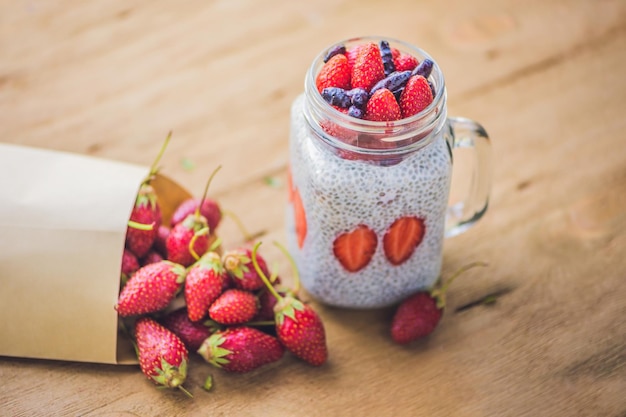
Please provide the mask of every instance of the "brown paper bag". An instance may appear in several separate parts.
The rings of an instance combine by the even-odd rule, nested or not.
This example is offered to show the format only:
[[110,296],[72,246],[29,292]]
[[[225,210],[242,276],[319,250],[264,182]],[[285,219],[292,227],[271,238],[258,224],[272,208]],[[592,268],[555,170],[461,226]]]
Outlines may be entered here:
[[[0,355],[116,364],[137,362],[130,342],[118,332],[118,316],[114,309],[120,288],[120,271],[127,224],[140,183],[149,172],[149,168],[73,154],[4,144],[0,144]],[[158,176],[152,183],[158,195],[165,223],[179,203],[191,195],[165,176]]]

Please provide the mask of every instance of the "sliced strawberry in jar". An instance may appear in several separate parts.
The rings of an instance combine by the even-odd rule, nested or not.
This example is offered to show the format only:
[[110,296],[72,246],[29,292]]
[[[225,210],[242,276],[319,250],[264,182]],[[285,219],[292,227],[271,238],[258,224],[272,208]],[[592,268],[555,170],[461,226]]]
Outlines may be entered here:
[[400,265],[409,259],[423,239],[425,232],[425,225],[424,220],[415,216],[407,216],[396,219],[383,238],[383,247],[385,255],[391,264],[396,265]]
[[297,239],[299,248],[302,248],[307,234],[307,225],[306,214],[302,200],[298,189],[295,189],[293,195],[293,199],[294,219]]
[[336,258],[345,269],[350,272],[356,272],[362,269],[369,264],[374,254],[377,244],[377,237],[374,231],[365,225],[360,225],[351,231],[340,235],[333,241],[333,251]]

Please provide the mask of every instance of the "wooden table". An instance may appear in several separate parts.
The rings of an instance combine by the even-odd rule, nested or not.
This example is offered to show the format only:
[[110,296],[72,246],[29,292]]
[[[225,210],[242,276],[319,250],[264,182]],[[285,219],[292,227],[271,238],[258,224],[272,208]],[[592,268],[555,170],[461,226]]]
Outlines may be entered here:
[[[436,57],[447,78],[449,113],[481,120],[492,137],[495,158],[493,190],[489,212],[475,228],[445,242],[444,275],[473,260],[488,261],[489,268],[471,271],[452,288],[443,322],[431,337],[403,348],[393,344],[387,335],[391,310],[349,311],[314,304],[325,321],[331,360],[324,367],[313,368],[287,355],[281,362],[246,375],[227,375],[194,358],[187,385],[195,398],[155,389],[135,367],[0,357],[0,415],[160,416],[189,415],[236,416],[584,416],[623,417],[626,413],[626,146],[622,143],[626,125],[626,3],[620,0],[576,1],[473,1],[301,2],[257,1],[75,2],[0,1],[0,139],[5,142],[73,152],[147,165],[169,129],[175,133],[164,160],[164,172],[199,195],[207,177],[219,163],[224,167],[212,185],[212,195],[253,230],[267,229],[264,239],[284,241],[283,220],[290,104],[302,90],[304,74],[313,57],[331,42],[358,35],[381,34],[419,45]],[[225,220],[220,232],[227,246],[242,240],[233,223]],[[211,371],[216,382],[212,392],[202,391],[201,384]],[[282,259],[279,266],[287,275],[288,265]],[[496,303],[482,302],[496,294]]]

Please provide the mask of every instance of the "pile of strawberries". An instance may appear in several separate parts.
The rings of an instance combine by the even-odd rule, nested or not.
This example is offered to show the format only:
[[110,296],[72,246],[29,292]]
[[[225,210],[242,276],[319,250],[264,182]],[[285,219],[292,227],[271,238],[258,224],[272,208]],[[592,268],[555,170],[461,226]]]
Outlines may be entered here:
[[[130,217],[122,263],[121,276],[122,286],[115,308],[121,318],[120,322],[134,343],[142,372],[159,386],[180,389],[190,395],[183,385],[186,379],[190,352],[197,352],[209,363],[226,371],[244,373],[281,359],[286,351],[314,366],[325,364],[328,355],[324,326],[316,312],[298,298],[299,279],[294,265],[296,287],[292,290],[283,287],[276,273],[270,273],[265,260],[258,252],[260,242],[251,248],[244,246],[224,251],[215,232],[223,216],[218,202],[206,197],[209,185],[217,170],[209,177],[202,199],[191,198],[176,208],[169,225],[163,224],[158,197],[151,184],[159,160],[169,136],[148,175],[141,185]],[[288,256],[287,250],[276,244]]]
[[379,44],[368,42],[358,44],[348,49],[342,45],[335,46],[327,52],[323,65],[316,77],[316,86],[321,96],[336,109],[353,117],[374,121],[394,121],[412,116],[422,111],[432,103],[435,92],[433,85],[428,79],[433,67],[433,62],[427,58],[421,62],[414,56],[391,47],[387,41],[383,40]]

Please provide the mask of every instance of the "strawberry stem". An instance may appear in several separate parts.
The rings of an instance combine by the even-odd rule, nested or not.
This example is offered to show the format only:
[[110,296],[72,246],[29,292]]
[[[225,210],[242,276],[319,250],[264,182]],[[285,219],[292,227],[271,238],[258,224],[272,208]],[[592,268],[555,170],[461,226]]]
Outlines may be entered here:
[[269,320],[267,321],[258,321],[248,322],[244,324],[247,326],[269,326],[274,325],[277,323],[274,321]]
[[208,250],[210,251],[208,252],[213,252],[217,250],[222,243],[222,239],[219,237],[217,237],[211,245]]
[[149,174],[144,180],[142,184],[147,184],[151,181],[158,170],[157,166],[170,140],[172,135],[172,131],[169,132],[156,158],[150,168]]
[[454,280],[470,269],[480,266],[485,267],[489,265],[484,262],[476,261],[478,262],[473,262],[462,267],[452,274],[439,288],[435,288],[431,291],[430,295],[437,299],[437,307],[441,309],[445,307],[445,296],[448,289]]
[[193,395],[186,389],[181,385],[180,384],[177,388],[187,395],[189,398],[193,398]]
[[272,270],[271,274],[269,278],[271,283],[273,284],[275,283],[278,276],[278,264],[275,260],[273,263],[272,261]]
[[294,259],[288,251],[281,244],[274,240],[274,245],[279,248],[288,259],[292,267],[294,277],[294,287],[293,291],[296,295],[299,291],[300,287],[300,278],[298,269]]
[[155,223],[147,224],[140,223],[130,220],[127,222],[128,226],[134,229],[142,230],[147,231],[153,230],[154,228]]
[[238,216],[234,212],[227,210],[222,210],[223,214],[229,217],[235,222],[243,236],[245,242],[251,242],[256,239],[268,233],[264,230],[261,230],[253,234],[249,233]]
[[279,301],[283,299],[283,298],[276,290],[272,285],[268,277],[264,273],[260,267],[258,263],[257,256],[256,256],[258,249],[262,242],[257,242],[253,248],[251,256],[253,265],[257,273],[264,283],[272,295]]
[[205,186],[205,188],[201,199],[195,212],[195,217],[199,219],[200,213],[200,208],[204,202],[206,198],[208,191],[210,185],[212,180],[217,173],[221,168],[220,164],[211,174]]
[[189,251],[196,261],[200,259],[200,257],[197,253],[194,248],[195,243],[198,237],[201,236],[205,235],[209,232],[209,228],[205,227],[195,232],[189,243]]

